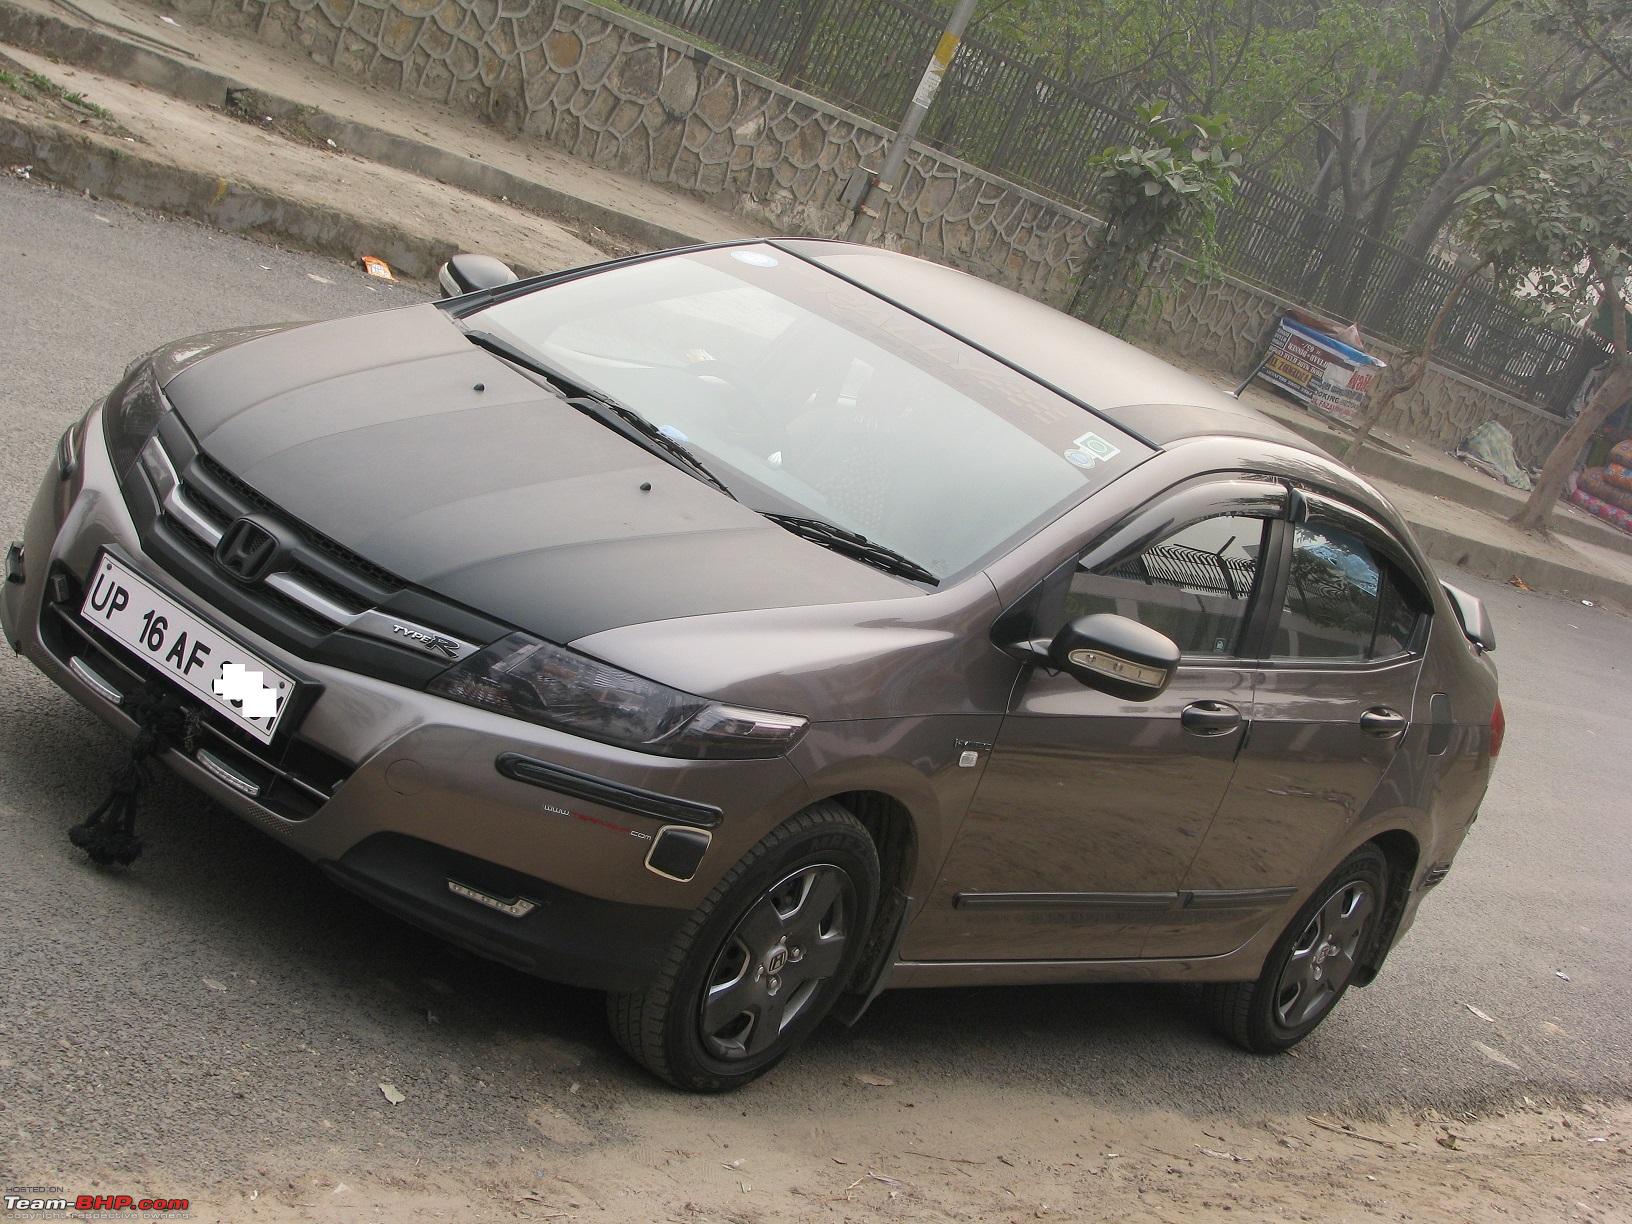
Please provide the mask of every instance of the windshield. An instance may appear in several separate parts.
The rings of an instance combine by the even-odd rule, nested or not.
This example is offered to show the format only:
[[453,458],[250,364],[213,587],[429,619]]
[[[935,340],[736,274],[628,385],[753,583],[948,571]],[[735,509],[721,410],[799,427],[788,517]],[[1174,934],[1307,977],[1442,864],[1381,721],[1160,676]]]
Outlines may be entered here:
[[607,270],[497,303],[464,320],[539,357],[577,382],[636,411],[699,456],[742,502],[759,511],[820,519],[884,545],[944,579],[975,568],[1149,455],[1141,444],[1067,399],[858,287],[777,248],[755,245],[688,253]]

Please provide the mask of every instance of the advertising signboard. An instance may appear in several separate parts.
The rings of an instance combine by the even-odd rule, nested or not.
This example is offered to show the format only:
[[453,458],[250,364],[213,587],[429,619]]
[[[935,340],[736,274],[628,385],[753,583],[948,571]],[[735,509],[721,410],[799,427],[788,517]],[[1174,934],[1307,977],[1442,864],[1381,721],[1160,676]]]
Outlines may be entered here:
[[1353,424],[1363,407],[1377,373],[1385,363],[1326,334],[1282,316],[1257,376],[1284,390],[1313,409]]

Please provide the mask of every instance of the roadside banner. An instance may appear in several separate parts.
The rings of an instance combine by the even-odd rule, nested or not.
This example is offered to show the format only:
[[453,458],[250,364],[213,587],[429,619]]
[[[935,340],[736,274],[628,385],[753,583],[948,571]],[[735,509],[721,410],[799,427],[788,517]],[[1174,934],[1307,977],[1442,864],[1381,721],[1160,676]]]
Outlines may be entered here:
[[1283,315],[1257,375],[1316,410],[1351,425],[1357,421],[1378,371],[1385,367],[1384,361]]

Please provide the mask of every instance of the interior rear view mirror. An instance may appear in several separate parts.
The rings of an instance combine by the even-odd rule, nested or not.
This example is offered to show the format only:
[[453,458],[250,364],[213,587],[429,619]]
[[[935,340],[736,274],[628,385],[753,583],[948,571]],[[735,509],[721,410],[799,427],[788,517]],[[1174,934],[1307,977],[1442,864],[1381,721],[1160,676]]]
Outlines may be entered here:
[[1100,613],[1079,618],[1067,623],[1054,638],[1048,650],[1050,664],[1088,686],[1127,700],[1146,701],[1156,698],[1168,687],[1178,667],[1180,652],[1176,644],[1163,633],[1121,615]]
[[461,253],[453,256],[439,269],[438,280],[444,298],[459,296],[468,293],[497,287],[518,280],[516,273],[500,260],[480,254]]

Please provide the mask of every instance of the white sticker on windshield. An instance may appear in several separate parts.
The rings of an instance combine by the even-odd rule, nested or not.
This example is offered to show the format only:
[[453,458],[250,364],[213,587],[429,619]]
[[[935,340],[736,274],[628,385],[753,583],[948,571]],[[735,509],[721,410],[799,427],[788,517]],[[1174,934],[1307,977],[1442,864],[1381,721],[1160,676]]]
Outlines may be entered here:
[[739,261],[756,267],[767,268],[779,266],[779,261],[774,257],[758,250],[732,250],[732,257]]
[[1120,453],[1120,448],[1113,445],[1095,433],[1090,432],[1082,435],[1073,441],[1072,448],[1064,452],[1064,457],[1076,466],[1087,469],[1113,458]]

